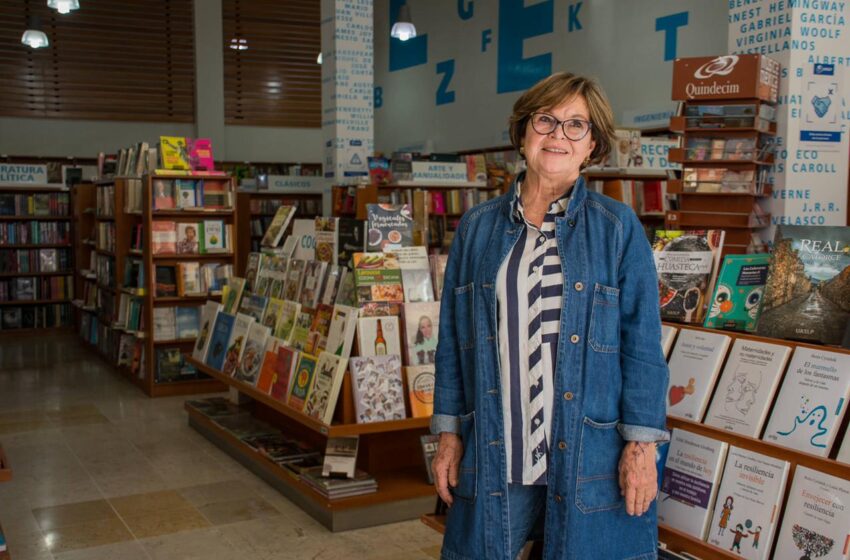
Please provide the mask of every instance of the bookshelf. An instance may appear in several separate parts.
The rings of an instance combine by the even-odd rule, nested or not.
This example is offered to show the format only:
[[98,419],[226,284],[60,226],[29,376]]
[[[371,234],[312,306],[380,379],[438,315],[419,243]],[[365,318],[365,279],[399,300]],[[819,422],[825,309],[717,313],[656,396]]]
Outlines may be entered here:
[[236,271],[241,274],[246,269],[249,252],[260,252],[260,243],[264,233],[268,228],[278,207],[284,205],[298,207],[294,219],[313,218],[323,216],[323,192],[284,191],[266,190],[244,190],[240,189],[237,193],[237,221],[239,229],[236,233],[238,248],[238,257]]
[[186,406],[189,424],[212,442],[277,489],[331,531],[341,531],[418,518],[425,511],[429,509],[434,499],[434,486],[427,483],[418,436],[427,433],[431,417],[402,419],[396,421],[359,424],[355,421],[354,403],[349,372],[346,372],[332,423],[327,425],[279,401],[247,384],[211,368],[189,357],[187,361],[202,371],[226,384],[241,394],[252,399],[253,415],[283,429],[285,433],[323,449],[327,437],[360,435],[357,466],[375,477],[378,483],[377,493],[354,497],[329,500],[279,466],[215,424],[190,406]]
[[96,245],[95,239],[96,187],[93,183],[81,183],[74,186],[73,210],[74,224],[74,251],[76,268],[75,272],[74,293],[76,298],[73,302],[76,309],[76,329],[83,341],[89,342],[92,322],[92,318],[96,316],[96,275],[92,273],[94,269],[93,265],[94,253]]
[[74,258],[72,241],[74,229],[72,192],[63,186],[51,185],[0,185],[0,335],[43,333],[45,329],[69,329],[74,325],[70,303],[74,293]]
[[583,173],[589,189],[604,194],[631,206],[640,220],[650,240],[654,237],[654,231],[664,226],[665,212],[669,209],[668,197],[671,176],[675,177],[675,172],[656,169],[648,169],[621,167],[593,167],[585,169]]

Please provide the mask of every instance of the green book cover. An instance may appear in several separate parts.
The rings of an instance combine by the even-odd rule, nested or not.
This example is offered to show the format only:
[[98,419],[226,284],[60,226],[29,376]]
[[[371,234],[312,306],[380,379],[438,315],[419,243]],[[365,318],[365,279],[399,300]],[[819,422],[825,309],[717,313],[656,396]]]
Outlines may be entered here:
[[704,323],[704,327],[754,332],[758,320],[769,267],[770,254],[728,255],[723,259],[722,267],[710,303],[710,308]]

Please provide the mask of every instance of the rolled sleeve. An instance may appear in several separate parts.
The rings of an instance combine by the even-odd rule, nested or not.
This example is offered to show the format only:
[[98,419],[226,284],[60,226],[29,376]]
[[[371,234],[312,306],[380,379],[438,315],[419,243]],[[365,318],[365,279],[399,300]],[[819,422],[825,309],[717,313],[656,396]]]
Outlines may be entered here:
[[447,432],[456,434],[460,434],[460,420],[459,416],[454,416],[443,414],[434,414],[431,419],[430,429],[432,434],[439,435],[440,433]]
[[668,431],[650,427],[624,424],[620,423],[617,427],[620,434],[625,441],[646,442],[651,442],[660,443],[669,441],[670,437]]

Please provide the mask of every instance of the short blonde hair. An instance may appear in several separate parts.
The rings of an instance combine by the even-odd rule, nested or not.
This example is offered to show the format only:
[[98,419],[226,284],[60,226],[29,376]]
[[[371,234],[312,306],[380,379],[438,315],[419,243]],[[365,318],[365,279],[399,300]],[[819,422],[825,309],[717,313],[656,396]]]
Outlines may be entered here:
[[554,107],[579,96],[584,99],[588,107],[590,120],[592,124],[590,133],[596,144],[589,158],[588,166],[603,162],[611,151],[614,134],[614,122],[612,109],[604,92],[595,80],[565,72],[552,75],[540,81],[518,98],[513,107],[513,112],[510,118],[510,136],[512,145],[520,151],[531,114],[537,111]]

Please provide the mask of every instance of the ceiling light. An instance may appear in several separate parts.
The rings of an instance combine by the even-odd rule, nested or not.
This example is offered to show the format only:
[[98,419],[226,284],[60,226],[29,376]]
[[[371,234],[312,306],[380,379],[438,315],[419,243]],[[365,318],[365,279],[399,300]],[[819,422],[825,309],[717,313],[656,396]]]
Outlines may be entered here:
[[393,25],[391,31],[391,37],[396,38],[402,41],[407,41],[408,39],[416,37],[416,29],[413,23],[410,14],[410,9],[406,3],[399,7],[397,20]]
[[39,19],[36,17],[30,17],[28,28],[23,34],[21,40],[23,44],[35,49],[49,46],[49,41],[47,35],[39,28],[41,27]]
[[79,0],[47,0],[47,4],[49,8],[55,9],[61,14],[67,14],[74,10],[80,9]]
[[229,47],[234,50],[247,50],[248,48],[247,39],[243,38],[232,38]]
[[321,65],[322,63],[322,53],[320,52],[317,57],[316,62],[317,64]]

